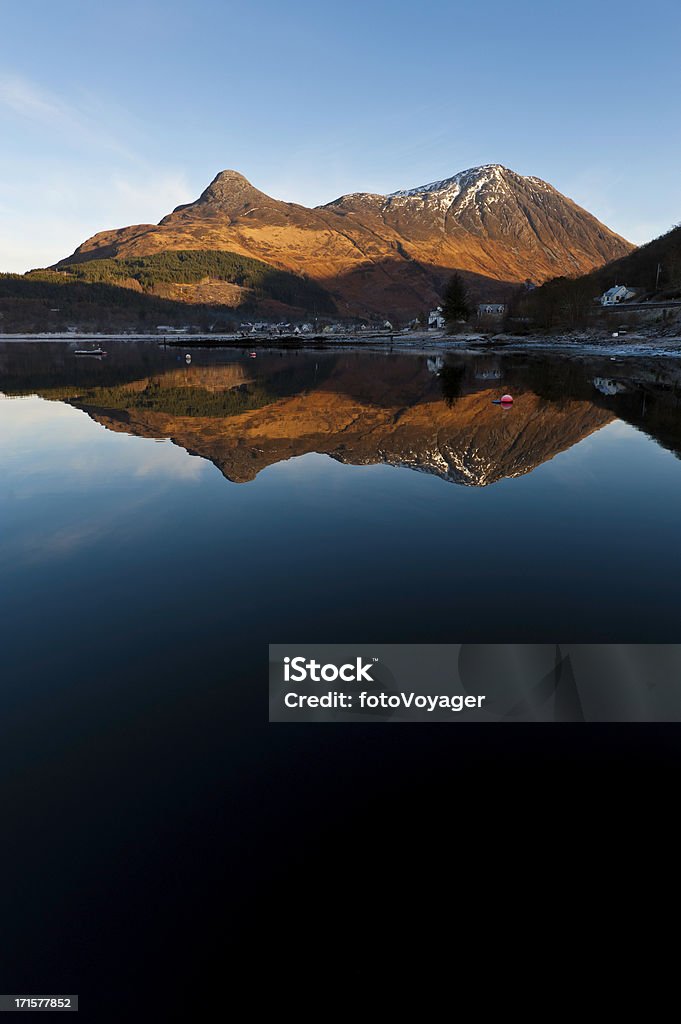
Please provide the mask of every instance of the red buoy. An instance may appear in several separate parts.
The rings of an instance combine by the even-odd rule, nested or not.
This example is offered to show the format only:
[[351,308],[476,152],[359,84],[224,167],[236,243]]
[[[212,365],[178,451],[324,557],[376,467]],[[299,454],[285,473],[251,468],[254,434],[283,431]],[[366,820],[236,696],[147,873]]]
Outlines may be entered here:
[[509,405],[513,403],[513,398],[511,395],[507,394],[501,397],[501,403],[504,404]]

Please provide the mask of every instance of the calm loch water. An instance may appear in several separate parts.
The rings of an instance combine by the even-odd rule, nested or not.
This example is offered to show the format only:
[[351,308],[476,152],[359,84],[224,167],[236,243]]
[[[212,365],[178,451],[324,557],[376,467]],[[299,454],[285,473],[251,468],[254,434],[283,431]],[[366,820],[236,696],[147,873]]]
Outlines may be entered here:
[[[350,821],[362,793],[375,800],[376,786],[414,786],[414,770],[438,759],[440,776],[452,755],[450,730],[267,726],[268,642],[676,642],[681,594],[681,390],[677,365],[471,354],[446,357],[342,352],[193,352],[189,366],[182,352],[146,345],[108,343],[105,360],[77,357],[69,344],[0,344],[0,658],[0,792],[4,827],[2,919],[12,923],[0,945],[4,991],[79,992],[84,1003],[122,1005],[138,987],[184,985],[182,971],[169,975],[167,965],[197,959],[197,992],[224,969],[223,948],[208,937],[211,923],[223,935],[240,904],[252,922],[254,892],[277,899],[296,895],[294,866],[337,821]],[[505,391],[516,399],[508,411],[492,403]],[[155,958],[163,964],[154,983],[145,972]],[[456,729],[459,752],[472,734]]]

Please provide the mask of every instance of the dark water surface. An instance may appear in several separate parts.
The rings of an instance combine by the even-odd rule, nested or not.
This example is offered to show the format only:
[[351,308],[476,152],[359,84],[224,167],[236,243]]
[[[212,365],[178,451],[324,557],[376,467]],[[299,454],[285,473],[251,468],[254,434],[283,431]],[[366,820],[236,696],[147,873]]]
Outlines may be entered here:
[[[351,783],[386,759],[400,776],[396,738],[377,740],[370,727],[274,729],[266,725],[268,642],[675,642],[681,593],[681,372],[674,364],[478,354],[437,357],[347,352],[193,352],[190,366],[181,352],[148,345],[109,343],[105,360],[77,357],[69,345],[5,343],[0,348],[0,563],[2,785],[5,831],[3,921],[9,921],[0,980],[1,991],[85,991],[94,1005],[111,976],[123,998],[141,985],[144,962],[173,963],[173,986],[185,984],[176,969],[190,934],[193,951],[215,971],[222,947],[206,937],[207,921],[232,942],[236,909],[247,897],[243,869],[274,847],[285,856],[293,826],[304,821],[314,850],[333,829],[330,807],[348,799]],[[399,741],[405,761],[433,744],[419,728]],[[508,411],[492,402],[506,391],[516,399]],[[254,892],[273,884],[271,873],[254,882]],[[323,790],[315,779],[322,761],[327,767]]]

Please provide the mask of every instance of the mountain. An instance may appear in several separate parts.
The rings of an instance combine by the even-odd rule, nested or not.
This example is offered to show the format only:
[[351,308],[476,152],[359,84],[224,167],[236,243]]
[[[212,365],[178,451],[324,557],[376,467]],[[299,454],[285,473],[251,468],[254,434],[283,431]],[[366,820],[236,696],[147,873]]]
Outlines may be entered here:
[[[224,252],[255,259],[277,270],[291,272],[316,284],[334,302],[340,315],[408,315],[418,313],[438,302],[444,282],[454,269],[464,272],[474,297],[490,299],[506,297],[513,285],[528,279],[539,283],[556,276],[582,274],[632,251],[633,246],[547,183],[494,164],[470,169],[445,180],[387,195],[355,193],[314,208],[272,199],[234,170],[221,171],[195,202],[178,207],[158,224],[144,224],[99,232],[54,268],[71,272],[76,265],[99,260],[132,260],[172,252]],[[199,281],[160,282],[164,287],[153,292],[165,298],[196,302],[220,300],[219,279],[208,277]],[[233,292],[224,292],[225,305],[242,301]]]

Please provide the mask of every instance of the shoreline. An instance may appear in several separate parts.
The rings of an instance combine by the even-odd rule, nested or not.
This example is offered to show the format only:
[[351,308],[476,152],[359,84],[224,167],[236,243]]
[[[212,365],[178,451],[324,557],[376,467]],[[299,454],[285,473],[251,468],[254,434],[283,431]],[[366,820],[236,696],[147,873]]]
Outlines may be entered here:
[[0,344],[42,344],[51,343],[73,345],[85,343],[151,343],[163,348],[246,350],[256,351],[281,350],[346,350],[424,354],[479,350],[487,354],[520,353],[554,353],[568,356],[607,355],[613,358],[636,357],[681,358],[681,336],[655,337],[634,333],[618,338],[588,335],[563,334],[534,337],[474,333],[453,335],[433,331],[405,334],[379,332],[369,335],[316,335],[312,337],[272,336],[196,335],[160,337],[156,334],[106,334],[93,332],[48,334],[0,334]]

